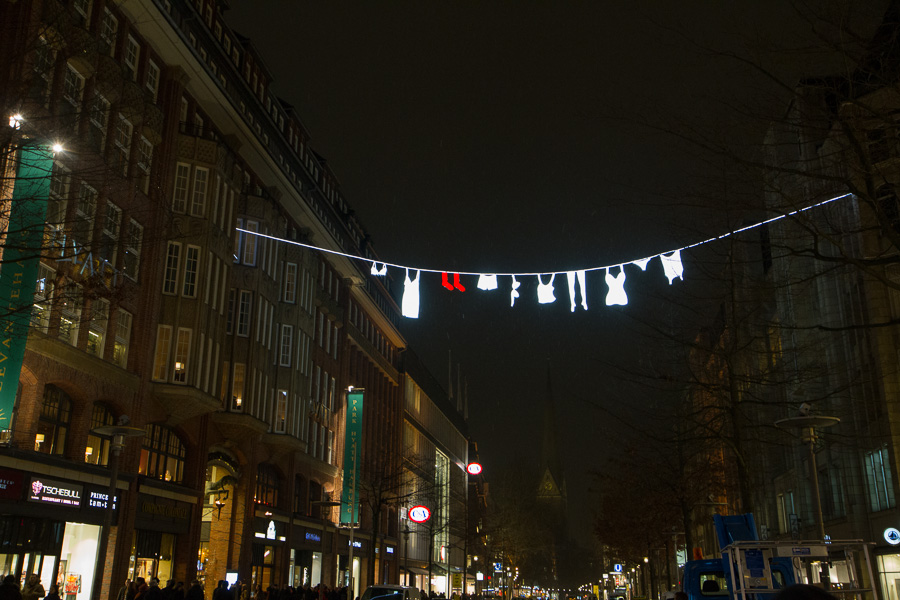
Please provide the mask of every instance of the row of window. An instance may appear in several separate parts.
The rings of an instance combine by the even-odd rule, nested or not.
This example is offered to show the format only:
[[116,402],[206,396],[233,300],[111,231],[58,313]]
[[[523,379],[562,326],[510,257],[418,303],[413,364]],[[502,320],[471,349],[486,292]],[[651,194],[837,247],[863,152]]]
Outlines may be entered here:
[[[183,481],[185,455],[185,445],[173,430],[157,424],[148,424],[143,439],[139,465],[139,473],[152,478],[179,483]],[[61,456],[66,455],[68,434],[71,424],[73,402],[69,395],[59,387],[48,383],[44,389],[42,405],[34,440],[34,451],[42,453]],[[84,462],[97,465],[106,465],[109,457],[110,437],[91,433],[87,438],[84,454]],[[91,429],[116,422],[114,416],[105,404],[96,402],[92,408]]]

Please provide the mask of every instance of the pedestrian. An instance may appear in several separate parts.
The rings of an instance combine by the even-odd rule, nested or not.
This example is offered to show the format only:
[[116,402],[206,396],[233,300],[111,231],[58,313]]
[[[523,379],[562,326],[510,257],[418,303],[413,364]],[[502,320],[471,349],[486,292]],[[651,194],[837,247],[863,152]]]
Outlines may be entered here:
[[146,595],[149,587],[143,577],[137,577],[135,580],[136,594],[135,592],[134,600],[147,600]]
[[175,581],[172,579],[168,579],[165,586],[161,590],[163,600],[183,600],[183,595],[180,597],[176,597],[175,592]]
[[126,589],[124,597],[124,600],[135,600],[137,593],[138,588],[134,580],[126,580]]
[[191,587],[187,591],[185,596],[185,600],[204,600],[204,591],[202,586],[200,582],[196,579],[191,582]]
[[59,585],[55,583],[50,586],[50,590],[44,600],[60,600],[59,591]]
[[46,593],[45,589],[41,583],[37,574],[30,574],[28,577],[22,589],[22,600],[42,600]]
[[150,578],[146,595],[144,600],[164,600],[163,593],[159,586],[159,579],[155,576]]
[[184,600],[186,593],[183,581],[178,581],[175,585],[174,597],[178,600]]
[[0,584],[0,600],[22,600],[22,595],[14,575],[7,575]]

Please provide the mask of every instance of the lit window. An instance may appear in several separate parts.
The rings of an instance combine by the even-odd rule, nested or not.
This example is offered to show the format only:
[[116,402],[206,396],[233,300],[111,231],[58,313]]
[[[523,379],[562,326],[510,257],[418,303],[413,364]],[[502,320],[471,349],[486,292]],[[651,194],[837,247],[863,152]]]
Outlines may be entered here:
[[[89,433],[85,450],[85,462],[91,464],[101,466],[106,466],[108,462],[111,439],[109,436],[101,436],[93,433]],[[115,417],[106,405],[100,402],[95,402],[92,409],[91,426],[92,430],[98,427],[113,425],[115,424]]]
[[109,316],[109,302],[102,299],[95,299],[92,303],[92,312],[90,324],[88,331],[87,344],[86,348],[87,352],[101,358],[103,357],[104,346]]
[[65,446],[71,412],[71,400],[66,392],[52,384],[45,385],[42,405],[35,438],[35,451],[53,455],[63,455],[65,451]]
[[244,382],[245,378],[245,364],[241,363],[235,363],[233,368],[232,381],[232,394],[231,410],[236,411],[243,411]]
[[276,401],[275,416],[274,429],[276,433],[284,433],[286,428],[287,418],[288,390],[279,389],[276,393]]
[[188,362],[189,358],[192,334],[192,330],[187,328],[179,328],[177,332],[177,336],[175,345],[173,382],[182,384],[187,382],[188,374]]
[[71,282],[64,287],[60,296],[60,321],[57,338],[74,346],[78,345],[77,344],[81,318],[83,299],[82,289],[80,285]]
[[182,483],[186,452],[184,444],[172,430],[163,426],[155,424],[148,424],[144,435],[139,466],[139,474],[161,480],[177,483]]
[[274,467],[265,463],[260,463],[257,469],[256,493],[255,498],[256,503],[277,508],[278,504],[280,483],[280,478]]

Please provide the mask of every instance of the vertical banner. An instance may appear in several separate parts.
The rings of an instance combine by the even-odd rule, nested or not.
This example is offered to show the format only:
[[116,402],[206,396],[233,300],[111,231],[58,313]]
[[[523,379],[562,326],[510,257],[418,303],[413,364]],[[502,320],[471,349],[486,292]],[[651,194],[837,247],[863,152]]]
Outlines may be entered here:
[[24,146],[19,149],[20,162],[9,207],[9,224],[3,246],[2,264],[0,264],[0,430],[9,429],[25,350],[41,253],[53,162],[53,152],[49,147],[41,145]]
[[345,446],[343,472],[343,483],[341,499],[341,512],[340,523],[350,525],[358,523],[358,496],[360,472],[361,450],[362,424],[364,389],[355,388],[347,393],[347,406],[345,436]]

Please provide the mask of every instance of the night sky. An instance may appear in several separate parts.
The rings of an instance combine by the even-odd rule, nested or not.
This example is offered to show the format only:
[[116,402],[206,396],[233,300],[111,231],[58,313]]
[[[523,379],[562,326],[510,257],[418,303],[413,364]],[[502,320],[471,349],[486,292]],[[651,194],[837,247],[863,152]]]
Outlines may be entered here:
[[[592,1],[328,2],[233,0],[227,18],[234,30],[252,39],[274,76],[274,92],[295,107],[311,134],[313,147],[328,160],[346,198],[370,233],[379,256],[388,262],[434,269],[482,272],[556,272],[624,262],[668,251],[723,232],[729,221],[710,217],[715,194],[698,203],[691,192],[708,187],[710,164],[671,133],[686,130],[729,138],[749,148],[762,131],[759,123],[738,123],[733,114],[745,101],[763,109],[772,98],[773,85],[740,62],[719,56],[708,49],[751,57],[789,80],[823,71],[818,58],[803,50],[809,43],[809,31],[787,2],[600,2]],[[613,406],[646,401],[617,376],[610,362],[643,369],[654,354],[654,345],[636,334],[633,312],[659,310],[661,300],[696,281],[695,256],[686,253],[684,281],[669,287],[657,260],[644,273],[628,270],[629,306],[605,307],[606,286],[600,273],[588,274],[588,311],[570,312],[564,274],[556,277],[556,303],[539,306],[532,277],[523,283],[515,308],[509,306],[509,277],[493,292],[477,291],[475,277],[463,278],[466,293],[444,291],[438,274],[423,274],[420,319],[404,321],[404,335],[440,381],[447,382],[448,350],[468,382],[471,433],[478,442],[487,477],[515,460],[538,460],[549,362],[560,444],[575,519],[587,517],[588,472],[611,460],[607,417],[590,402]],[[670,133],[640,126],[644,120],[663,125]],[[393,271],[398,288],[403,271]]]

